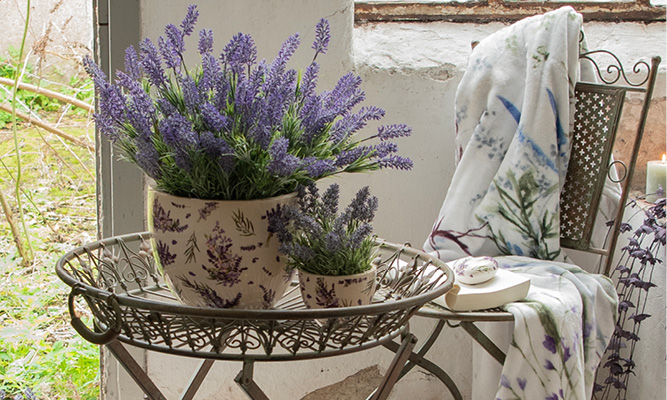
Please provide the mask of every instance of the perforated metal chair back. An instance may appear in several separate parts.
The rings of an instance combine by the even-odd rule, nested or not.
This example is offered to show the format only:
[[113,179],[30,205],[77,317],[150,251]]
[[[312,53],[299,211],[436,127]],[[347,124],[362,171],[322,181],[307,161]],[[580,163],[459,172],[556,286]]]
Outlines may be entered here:
[[[637,83],[627,77],[618,58],[608,51],[594,51],[580,55],[581,62],[591,62],[600,82],[595,84],[580,82],[575,86],[576,100],[571,155],[565,185],[561,193],[560,208],[560,243],[563,248],[573,249],[602,255],[606,257],[600,272],[608,275],[617,241],[625,203],[629,192],[632,174],[634,170],[645,125],[660,57],[654,57],[649,63],[643,60],[634,65],[633,71],[646,73]],[[614,143],[621,119],[624,104],[628,99],[630,93],[638,93],[642,103],[642,109],[637,119],[634,141],[628,160],[613,160]],[[608,178],[620,184],[621,194],[617,206],[617,211],[605,245],[601,247],[595,247],[592,243],[592,237],[603,191]],[[610,57],[613,62],[604,69],[599,68],[599,57]]]

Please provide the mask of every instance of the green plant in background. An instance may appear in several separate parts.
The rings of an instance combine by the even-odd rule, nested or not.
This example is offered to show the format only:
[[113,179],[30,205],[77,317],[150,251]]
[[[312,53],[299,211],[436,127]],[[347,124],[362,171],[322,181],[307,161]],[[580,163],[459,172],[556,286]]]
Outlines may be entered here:
[[[58,85],[59,93],[43,94],[41,88],[21,90],[27,82],[37,85],[43,82],[40,78],[26,79],[31,69],[27,59],[22,61],[26,30],[20,50],[11,52],[9,59],[0,61],[0,126],[1,130],[7,122],[12,124],[12,140],[0,141],[0,201],[6,219],[0,221],[0,348],[0,400],[33,399],[97,399],[99,394],[99,359],[98,348],[75,335],[68,322],[66,291],[52,270],[57,258],[72,245],[90,241],[96,233],[94,157],[91,147],[79,145],[91,141],[91,128],[83,117],[88,111],[69,110],[72,98],[91,102],[92,92],[89,81],[72,81],[73,87],[64,89]],[[58,127],[67,131],[66,135],[56,129],[48,129],[51,123],[44,118],[54,115],[58,111]],[[36,124],[18,124],[15,119],[24,117],[29,111]],[[21,222],[14,222],[18,213]],[[27,229],[33,233],[28,238]]]

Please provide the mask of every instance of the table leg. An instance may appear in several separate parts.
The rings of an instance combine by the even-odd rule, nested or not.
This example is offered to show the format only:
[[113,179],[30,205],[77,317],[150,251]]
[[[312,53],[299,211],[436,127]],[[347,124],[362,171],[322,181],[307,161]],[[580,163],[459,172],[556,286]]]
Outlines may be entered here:
[[460,326],[479,344],[495,359],[502,365],[503,365],[505,361],[506,355],[494,342],[475,325],[471,322],[460,322]]
[[244,360],[242,369],[239,373],[234,379],[249,397],[253,400],[270,400],[254,381],[253,378],[254,360]]
[[146,373],[127,350],[118,340],[113,340],[106,344],[107,347],[114,356],[142,390],[149,400],[166,400],[166,397],[164,396]]
[[[421,354],[421,350],[420,353],[411,352],[409,355],[409,359],[411,363],[411,366],[417,365],[436,376],[448,389],[455,400],[462,400],[463,398],[456,384],[450,376],[441,368],[436,364],[424,357],[425,354]],[[392,341],[385,344],[384,347],[396,353],[400,350],[400,345],[397,343]],[[403,372],[406,372],[404,368]]]
[[389,395],[412,351],[417,341],[416,335],[409,333],[404,338],[398,350],[382,380],[377,390],[371,398],[373,400],[383,400],[387,399]]
[[211,368],[215,360],[205,359],[199,365],[198,369],[192,377],[188,385],[186,390],[181,397],[180,400],[190,400],[194,398],[194,396],[200,387]]

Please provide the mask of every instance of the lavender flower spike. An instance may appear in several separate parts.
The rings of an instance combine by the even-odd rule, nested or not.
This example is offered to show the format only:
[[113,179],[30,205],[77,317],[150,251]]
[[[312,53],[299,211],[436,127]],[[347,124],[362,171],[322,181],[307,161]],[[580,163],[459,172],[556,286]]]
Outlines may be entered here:
[[166,85],[166,76],[162,67],[158,51],[154,44],[147,37],[140,45],[141,65],[146,73],[151,84],[157,87],[161,87]]
[[241,73],[244,65],[250,66],[255,63],[257,55],[257,50],[253,39],[248,35],[241,33],[234,36],[225,48],[222,56],[225,63],[229,65],[233,72],[237,73]]
[[298,157],[287,153],[289,141],[286,137],[281,137],[276,139],[271,147],[270,152],[272,159],[268,166],[268,172],[281,176],[286,176],[290,175],[299,168],[301,161]]
[[181,24],[181,28],[185,36],[190,36],[194,29],[197,20],[200,12],[196,9],[196,5],[189,5],[187,13],[184,19]]
[[140,79],[142,75],[142,71],[135,48],[133,46],[129,46],[127,49],[126,47],[124,63],[125,71],[130,77],[136,80]]
[[198,48],[199,54],[203,56],[203,55],[211,53],[213,49],[213,34],[212,30],[202,29],[199,33],[199,37]]
[[311,47],[315,50],[315,54],[313,60],[314,61],[318,54],[325,54],[328,48],[331,36],[330,33],[330,26],[328,20],[322,18],[316,26],[316,38]]
[[378,161],[380,168],[391,168],[403,170],[411,170],[413,166],[413,162],[408,158],[402,157],[395,155],[390,155]]
[[378,130],[377,137],[381,140],[386,140],[399,137],[406,137],[411,135],[412,129],[404,124],[393,124],[395,125],[381,126]]

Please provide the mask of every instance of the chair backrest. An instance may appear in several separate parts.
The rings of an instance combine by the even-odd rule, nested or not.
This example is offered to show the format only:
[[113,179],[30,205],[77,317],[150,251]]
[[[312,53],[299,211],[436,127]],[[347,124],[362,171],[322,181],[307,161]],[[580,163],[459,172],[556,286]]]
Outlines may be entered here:
[[[613,53],[603,50],[597,50],[580,54],[581,63],[590,63],[599,83],[577,83],[575,87],[576,99],[572,148],[565,185],[561,194],[560,211],[561,247],[603,255],[605,260],[600,272],[609,275],[632,177],[637,160],[660,59],[657,55],[648,62],[641,60],[633,66],[634,77],[628,77],[621,62]],[[593,247],[591,240],[607,177],[620,184],[621,193],[614,218],[604,247]],[[623,106],[631,96],[641,100],[641,112],[633,124],[636,128],[633,145],[628,159],[622,161],[612,158],[616,134],[620,124]],[[606,57],[612,61],[602,69],[600,59]]]

